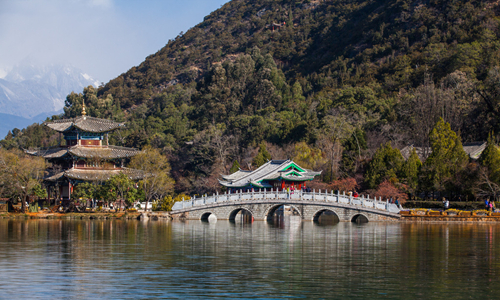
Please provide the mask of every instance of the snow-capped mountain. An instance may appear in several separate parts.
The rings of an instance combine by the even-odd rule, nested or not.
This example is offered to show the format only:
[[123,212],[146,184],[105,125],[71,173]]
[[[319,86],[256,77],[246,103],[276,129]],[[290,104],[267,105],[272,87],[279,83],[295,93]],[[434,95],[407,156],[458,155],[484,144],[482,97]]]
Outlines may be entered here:
[[59,111],[63,106],[67,95],[73,91],[77,93],[81,93],[84,87],[91,85],[98,86],[100,81],[94,79],[90,76],[77,68],[67,65],[54,64],[42,66],[33,64],[27,61],[12,68],[4,78],[0,80],[0,113],[8,114],[25,118],[31,118],[40,114]]

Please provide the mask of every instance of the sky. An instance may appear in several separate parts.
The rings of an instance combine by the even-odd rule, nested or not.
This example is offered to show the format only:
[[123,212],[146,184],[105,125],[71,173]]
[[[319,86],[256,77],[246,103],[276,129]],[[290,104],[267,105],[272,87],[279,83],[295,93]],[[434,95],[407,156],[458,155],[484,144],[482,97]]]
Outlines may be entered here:
[[0,0],[0,78],[4,77],[13,66],[27,59],[40,64],[62,63],[71,65],[80,69],[94,78],[105,83],[144,61],[147,56],[155,53],[167,44],[169,39],[174,39],[181,31],[185,32],[202,21],[204,17],[222,6],[229,0]]

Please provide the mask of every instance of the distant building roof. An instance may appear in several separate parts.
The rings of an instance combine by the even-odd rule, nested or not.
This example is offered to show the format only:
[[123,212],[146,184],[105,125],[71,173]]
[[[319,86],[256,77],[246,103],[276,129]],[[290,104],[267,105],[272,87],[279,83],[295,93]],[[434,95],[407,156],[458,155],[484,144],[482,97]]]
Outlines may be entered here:
[[115,146],[94,147],[78,146],[73,146],[71,147],[58,147],[40,150],[30,151],[26,151],[26,153],[36,156],[41,156],[47,159],[61,158],[67,155],[71,155],[76,157],[85,158],[93,158],[98,157],[104,159],[112,159],[127,158],[132,157],[139,153],[140,151],[134,148],[121,147]]
[[281,179],[287,181],[309,181],[314,179],[314,177],[321,174],[321,172],[317,172],[300,167],[296,163],[291,160],[273,160],[266,163],[254,171],[247,171],[241,170],[229,175],[222,175],[223,180],[219,180],[220,184],[227,187],[237,188],[251,186],[262,188],[268,188],[272,187],[267,181]]
[[[463,144],[463,148],[467,155],[471,158],[475,160],[479,158],[481,154],[487,146],[487,142],[472,142]],[[432,153],[432,149],[429,147],[415,147],[412,145],[403,148],[400,151],[404,158],[407,160],[411,154],[413,148],[415,149],[417,154],[422,162],[426,160],[428,156]]]
[[140,151],[136,149],[132,148],[114,146],[100,147],[89,147],[75,146],[77,147],[72,147],[68,150],[72,155],[83,158],[90,158],[97,157],[106,159],[128,158],[137,155]]
[[463,145],[463,148],[466,153],[473,159],[479,159],[480,156],[485,149],[487,145],[487,142],[474,142],[472,143],[467,143]]
[[44,149],[30,150],[25,150],[26,153],[35,156],[40,156],[45,158],[46,159],[61,158],[67,154],[68,154],[68,147],[55,147],[53,148]]
[[429,147],[415,147],[412,145],[408,146],[407,146],[400,150],[401,153],[405,160],[409,160],[408,159],[410,156],[413,149],[415,149],[420,161],[425,161],[430,154],[431,152],[431,148]]
[[110,120],[97,118],[86,116],[79,116],[79,117],[67,119],[57,120],[50,122],[45,122],[44,124],[54,130],[61,132],[66,132],[72,129],[72,128],[76,128],[86,132],[102,133],[111,131],[121,127],[125,127],[124,123],[120,123]]
[[104,181],[108,180],[113,176],[122,173],[126,174],[130,179],[135,180],[139,180],[143,178],[143,172],[139,170],[131,169],[127,168],[113,169],[105,170],[107,169],[82,169],[73,168],[57,173],[45,178],[46,181],[50,181],[54,182],[59,180],[64,177],[76,180],[87,181]]

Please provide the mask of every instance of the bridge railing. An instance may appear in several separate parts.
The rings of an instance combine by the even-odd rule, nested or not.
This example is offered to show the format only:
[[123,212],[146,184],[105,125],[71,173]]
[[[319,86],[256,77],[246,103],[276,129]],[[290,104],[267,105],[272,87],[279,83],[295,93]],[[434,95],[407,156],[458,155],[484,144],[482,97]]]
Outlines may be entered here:
[[341,194],[340,192],[334,193],[334,191],[327,192],[326,189],[323,193],[320,189],[319,191],[305,192],[301,190],[290,193],[285,191],[273,190],[269,191],[265,190],[259,190],[257,191],[241,192],[233,193],[227,192],[223,194],[213,194],[212,196],[204,195],[200,198],[194,198],[177,202],[172,206],[172,211],[218,203],[229,202],[236,202],[258,200],[284,200],[285,203],[287,199],[294,200],[306,200],[316,202],[333,202],[350,205],[357,207],[369,208],[397,213],[403,208],[388,201],[382,201],[381,198],[377,199],[370,199],[368,195],[365,199],[365,196],[355,197],[348,195],[344,192]]

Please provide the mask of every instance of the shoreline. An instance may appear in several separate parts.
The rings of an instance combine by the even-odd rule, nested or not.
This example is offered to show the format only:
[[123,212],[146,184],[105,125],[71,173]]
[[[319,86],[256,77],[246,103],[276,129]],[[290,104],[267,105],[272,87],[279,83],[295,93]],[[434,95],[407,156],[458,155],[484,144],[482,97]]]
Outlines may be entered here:
[[0,214],[0,219],[57,219],[92,220],[92,219],[101,220],[113,219],[118,220],[138,220],[148,218],[155,220],[162,219],[171,219],[169,212],[149,212],[145,214],[141,212],[136,212],[96,213],[51,213],[39,212],[37,213],[6,213]]
[[[14,219],[18,220],[25,219],[55,219],[84,220],[156,220],[164,219],[169,220],[174,220],[169,212],[149,212],[145,214],[141,212],[128,212],[106,213],[48,213],[41,212],[37,213],[6,213],[0,214],[0,219]],[[461,222],[484,223],[500,223],[500,216],[481,216],[471,215],[467,216],[455,215],[416,215],[402,214],[398,222],[413,223],[433,222],[446,223],[457,223]]]

